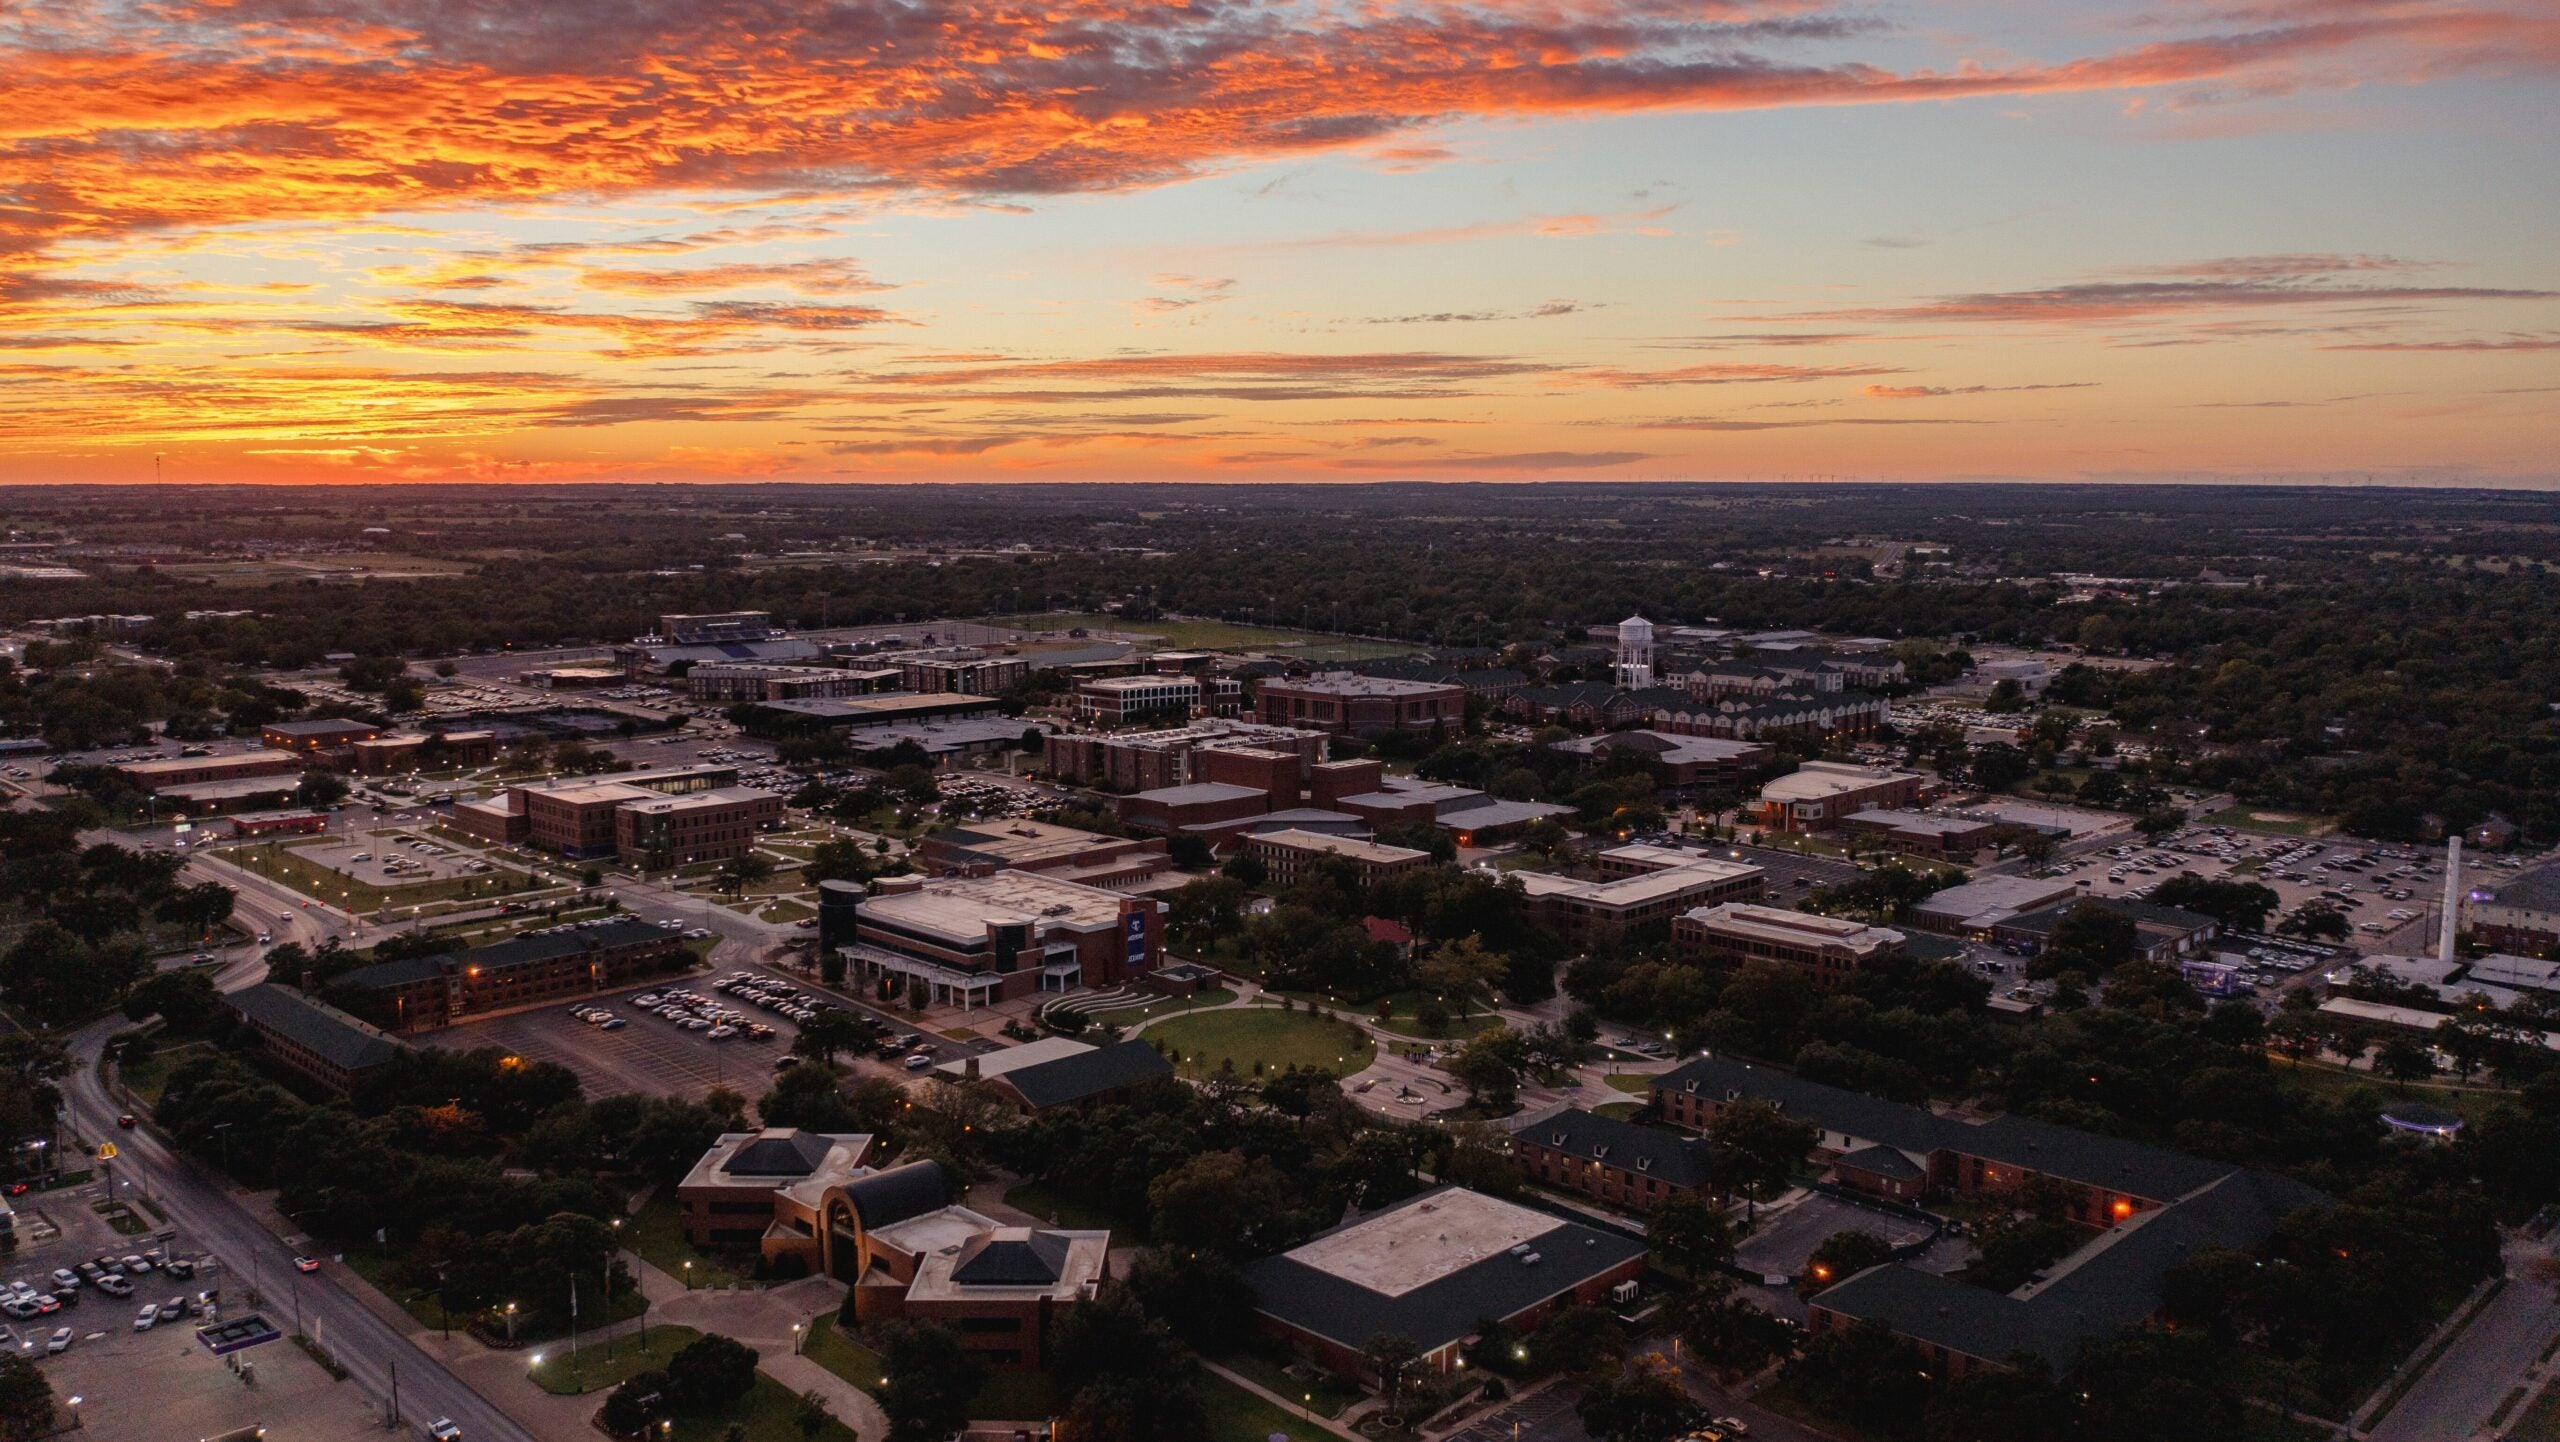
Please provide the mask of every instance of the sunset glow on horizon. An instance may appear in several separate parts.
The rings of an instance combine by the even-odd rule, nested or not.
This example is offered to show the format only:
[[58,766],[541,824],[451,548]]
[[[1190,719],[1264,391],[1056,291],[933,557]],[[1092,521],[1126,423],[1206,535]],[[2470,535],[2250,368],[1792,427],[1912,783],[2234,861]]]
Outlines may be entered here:
[[2548,0],[2152,0],[2143,6],[1859,5],[1823,0],[1544,0],[1035,5],[993,0],[100,0],[0,12],[0,480],[215,482],[506,480],[2253,479],[2549,486],[2560,471],[2560,11]]

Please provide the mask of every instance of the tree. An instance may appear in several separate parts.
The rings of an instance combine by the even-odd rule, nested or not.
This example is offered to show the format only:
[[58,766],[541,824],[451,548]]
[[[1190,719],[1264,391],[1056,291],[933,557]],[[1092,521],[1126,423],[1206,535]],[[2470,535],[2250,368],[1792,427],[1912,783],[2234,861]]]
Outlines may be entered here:
[[1505,958],[1487,948],[1477,936],[1471,934],[1438,944],[1414,966],[1414,980],[1421,986],[1456,1001],[1463,1020],[1478,994],[1501,979],[1509,967]]
[[2015,714],[2026,709],[2027,701],[2023,688],[2017,680],[2004,678],[1995,683],[1985,698],[1982,709],[1993,714]]
[[832,1072],[822,1065],[801,1065],[788,1068],[778,1074],[772,1087],[757,1104],[757,1114],[764,1127],[792,1127],[826,1133],[848,1132],[857,1128],[856,1109]]
[[1537,1367],[1573,1374],[1585,1373],[1615,1360],[1625,1350],[1626,1334],[1611,1314],[1595,1306],[1570,1305],[1557,1312],[1542,1325],[1531,1340],[1530,1348]]
[[1507,1113],[1516,1103],[1516,1094],[1525,1063],[1525,1043],[1519,1033],[1499,1024],[1483,1030],[1465,1044],[1445,1063],[1450,1075],[1468,1088],[1471,1100],[1488,1112]]
[[55,1430],[56,1410],[51,1385],[42,1370],[15,1351],[0,1354],[0,1442],[31,1442],[49,1435]]
[[1420,1348],[1411,1338],[1399,1333],[1381,1331],[1371,1335],[1361,1348],[1361,1363],[1374,1375],[1391,1411],[1400,1399],[1403,1386],[1412,1369],[1420,1362]]
[[1723,1213],[1694,1189],[1673,1190],[1653,1205],[1646,1218],[1646,1238],[1654,1258],[1697,1282],[1717,1277],[1735,1253],[1732,1226]]
[[875,1337],[889,1379],[880,1399],[890,1421],[889,1442],[936,1442],[969,1421],[969,1404],[983,1378],[983,1364],[962,1345],[956,1333],[944,1326],[898,1320],[881,1324]]
[[1680,1381],[1677,1369],[1657,1353],[1629,1361],[1617,1375],[1589,1380],[1576,1409],[1585,1429],[1600,1442],[1653,1442],[1677,1435],[1694,1421],[1698,1411]]
[[606,1398],[600,1418],[606,1430],[618,1436],[637,1437],[668,1409],[669,1376],[665,1371],[652,1369],[636,1373],[625,1380]]
[[862,1045],[867,1029],[854,1013],[839,1009],[816,1012],[801,1023],[792,1047],[793,1054],[818,1060],[831,1066],[839,1052],[852,1050]]
[[2308,939],[2343,941],[2349,938],[2351,931],[2349,920],[2342,910],[2328,902],[2315,900],[2303,904],[2281,921],[2277,928],[2278,934]]
[[209,933],[229,919],[236,903],[236,893],[229,887],[217,882],[207,882],[178,890],[155,907],[154,914],[162,920],[200,934]]
[[774,870],[774,863],[759,853],[751,849],[721,862],[715,877],[715,885],[726,891],[739,894],[770,877]]
[[800,1394],[794,1416],[795,1425],[804,1438],[815,1440],[833,1419],[824,1395],[815,1389]]
[[2189,818],[2188,813],[2181,808],[2164,807],[2147,810],[2137,817],[2133,827],[2149,842],[2156,845],[2164,838],[2187,825]]
[[2384,1040],[2376,1052],[2374,1064],[2376,1070],[2402,1084],[2429,1078],[2436,1074],[2437,1066],[2432,1054],[2424,1044],[2404,1034],[2395,1033]]
[[1849,1229],[1832,1234],[1813,1251],[1795,1285],[1798,1295],[1810,1297],[1858,1273],[1893,1260],[1893,1247],[1882,1238],[1862,1229]]
[[1229,1255],[1248,1255],[1254,1236],[1293,1213],[1293,1186],[1267,1159],[1247,1159],[1241,1152],[1221,1151],[1200,1154],[1155,1177],[1148,1185],[1147,1196],[1155,1240],[1168,1246],[1208,1250]]
[[2162,880],[2149,898],[2161,904],[2179,907],[2213,917],[2227,929],[2245,931],[2263,931],[2268,917],[2282,904],[2277,892],[2257,882],[2205,878],[2182,874]]
[[308,808],[326,808],[342,802],[349,792],[349,785],[338,773],[314,767],[304,773],[295,793],[296,804]]
[[720,1334],[707,1334],[686,1345],[671,1357],[666,1368],[669,1401],[676,1410],[699,1414],[723,1410],[754,1388],[758,1351]]
[[1722,1104],[1712,1119],[1707,1134],[1713,1146],[1710,1169],[1720,1187],[1745,1196],[1748,1206],[1782,1191],[1820,1136],[1816,1127],[1783,1115],[1774,1105],[1755,1097]]
[[1169,838],[1166,844],[1168,858],[1177,869],[1188,871],[1204,870],[1214,863],[1214,852],[1209,843],[1199,836],[1187,832],[1177,834]]
[[2131,915],[2093,899],[2078,903],[2056,923],[2043,948],[2029,963],[2028,975],[2045,979],[2072,970],[2098,977],[2135,958],[2139,945],[2139,930]]
[[141,1022],[156,1014],[174,1030],[191,1032],[212,1018],[219,1005],[219,995],[207,970],[183,969],[156,973],[136,984],[126,995],[121,1009],[129,1021]]

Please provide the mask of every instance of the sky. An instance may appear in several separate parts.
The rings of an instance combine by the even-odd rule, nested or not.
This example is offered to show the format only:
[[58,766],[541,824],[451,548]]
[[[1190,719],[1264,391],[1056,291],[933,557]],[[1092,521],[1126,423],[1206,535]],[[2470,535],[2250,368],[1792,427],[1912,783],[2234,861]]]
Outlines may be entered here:
[[1979,479],[2560,486],[2560,0],[1987,0],[1928,5],[1797,0],[1189,0],[0,0],[0,481],[1124,480]]

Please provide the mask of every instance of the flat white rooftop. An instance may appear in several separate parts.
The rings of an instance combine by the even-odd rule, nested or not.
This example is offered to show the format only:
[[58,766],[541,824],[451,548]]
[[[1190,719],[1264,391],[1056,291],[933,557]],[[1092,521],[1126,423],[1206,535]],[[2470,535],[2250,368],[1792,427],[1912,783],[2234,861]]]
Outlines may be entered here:
[[1898,781],[1918,781],[1918,775],[1885,768],[1871,768],[1824,762],[1807,762],[1798,771],[1771,780],[1762,789],[1761,796],[1764,801],[1781,802],[1818,800]]
[[1590,880],[1533,872],[1513,873],[1529,898],[1565,897],[1601,907],[1628,907],[1705,890],[1762,874],[1762,868],[1742,863],[1699,858],[1677,867],[1609,880]]
[[1558,1218],[1478,1193],[1453,1188],[1416,1204],[1403,1206],[1309,1242],[1285,1254],[1290,1260],[1387,1296],[1397,1297],[1558,1229],[1563,1224]]
[[972,944],[983,940],[989,922],[1022,922],[1065,925],[1083,930],[1118,924],[1120,896],[1112,892],[1052,878],[1039,873],[1008,870],[981,877],[958,877],[933,880],[915,890],[868,897],[861,902],[861,913]]

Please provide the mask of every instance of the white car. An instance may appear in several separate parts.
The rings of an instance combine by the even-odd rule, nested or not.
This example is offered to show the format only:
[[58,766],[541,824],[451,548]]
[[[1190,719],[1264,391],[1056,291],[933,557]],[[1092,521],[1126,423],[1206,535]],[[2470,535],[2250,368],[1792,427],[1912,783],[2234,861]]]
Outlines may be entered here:
[[70,1347],[74,1334],[72,1329],[66,1326],[55,1330],[49,1338],[46,1349],[49,1355],[62,1353]]
[[153,1330],[159,1316],[158,1304],[146,1303],[138,1311],[133,1322],[133,1331],[138,1332]]

